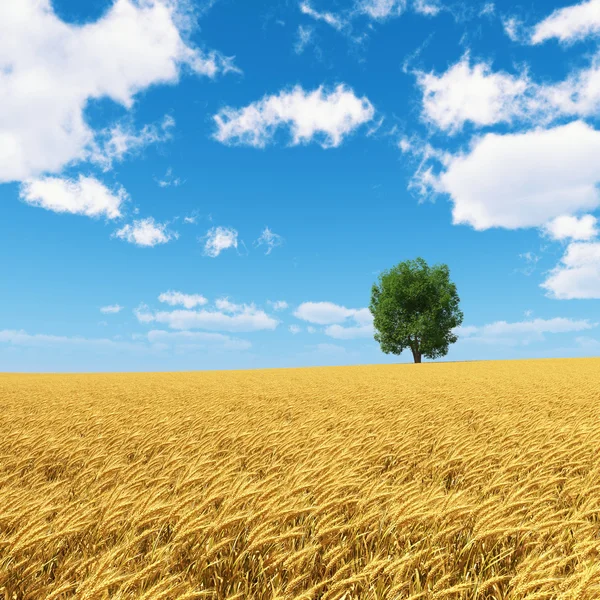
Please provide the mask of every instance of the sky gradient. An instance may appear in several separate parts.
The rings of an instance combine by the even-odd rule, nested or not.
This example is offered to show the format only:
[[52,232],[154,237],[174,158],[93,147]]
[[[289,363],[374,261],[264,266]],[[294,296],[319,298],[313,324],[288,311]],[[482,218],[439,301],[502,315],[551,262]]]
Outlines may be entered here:
[[415,256],[449,266],[465,318],[446,360],[596,356],[600,351],[600,247],[596,217],[600,201],[600,111],[600,0],[568,5],[557,1],[454,3],[430,0],[259,1],[139,0],[8,0],[0,4],[0,232],[0,371],[130,371],[235,369],[413,361],[409,351],[398,357],[383,354],[374,340],[368,307],[371,287],[380,272]]

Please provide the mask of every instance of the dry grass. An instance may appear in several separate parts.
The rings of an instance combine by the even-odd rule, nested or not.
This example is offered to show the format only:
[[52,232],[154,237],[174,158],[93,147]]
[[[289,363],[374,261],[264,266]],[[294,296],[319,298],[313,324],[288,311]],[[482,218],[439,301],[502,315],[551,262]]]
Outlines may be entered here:
[[269,598],[376,599],[600,599],[600,359],[410,365],[211,373],[98,375],[0,375],[0,596],[9,599],[265,599]]

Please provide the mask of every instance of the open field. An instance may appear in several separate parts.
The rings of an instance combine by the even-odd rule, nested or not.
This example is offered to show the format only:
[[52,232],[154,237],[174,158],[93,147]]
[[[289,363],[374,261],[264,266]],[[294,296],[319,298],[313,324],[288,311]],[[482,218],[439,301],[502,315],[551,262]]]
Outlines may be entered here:
[[576,359],[164,374],[67,375],[0,375],[0,599],[118,598],[179,599],[354,598],[600,599],[600,359]]

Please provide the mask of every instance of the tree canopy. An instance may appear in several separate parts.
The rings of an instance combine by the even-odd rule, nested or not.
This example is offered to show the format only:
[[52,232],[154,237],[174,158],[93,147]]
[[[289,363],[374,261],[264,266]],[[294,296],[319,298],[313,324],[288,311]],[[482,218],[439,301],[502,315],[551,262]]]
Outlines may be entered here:
[[463,314],[459,308],[459,298],[455,284],[450,281],[448,265],[438,264],[430,267],[423,258],[419,257],[414,260],[407,260],[380,274],[378,281],[372,287],[371,300],[369,308],[374,318],[375,338],[380,344],[382,351],[386,353],[400,354],[406,347],[411,349],[415,363],[420,363],[423,356],[434,359],[444,356],[448,353],[449,345],[458,340],[452,329],[462,324]]

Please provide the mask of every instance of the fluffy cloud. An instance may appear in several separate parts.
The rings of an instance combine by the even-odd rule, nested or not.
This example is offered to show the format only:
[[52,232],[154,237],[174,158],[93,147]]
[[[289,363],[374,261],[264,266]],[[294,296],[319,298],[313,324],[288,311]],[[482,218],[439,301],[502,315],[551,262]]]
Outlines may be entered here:
[[323,325],[333,324],[342,322],[347,318],[352,316],[356,313],[356,309],[351,309],[329,302],[304,302],[294,311],[294,316],[308,322]]
[[128,200],[128,196],[123,188],[118,188],[114,191],[109,189],[96,179],[80,175],[77,180],[55,177],[47,177],[29,180],[20,187],[20,197],[25,203],[59,213],[69,213],[95,217],[104,216],[110,219],[114,219],[122,216],[121,210],[122,204]]
[[115,314],[120,312],[123,308],[123,307],[117,304],[113,305],[111,305],[105,306],[100,308],[100,312],[106,314]]
[[549,129],[538,129],[516,134],[500,135],[491,133],[475,140],[469,152],[452,157],[435,185],[437,190],[449,194],[453,203],[453,224],[469,224],[478,231],[498,226],[510,229],[542,226],[557,217],[594,210],[600,203],[597,185],[600,180],[600,169],[595,158],[600,152],[600,132],[579,120],[569,124]]
[[237,249],[238,245],[238,233],[234,228],[220,227],[212,227],[207,233],[205,237],[206,238],[204,250],[204,254],[210,257],[217,257],[222,251],[232,247]]
[[589,240],[593,238],[598,234],[597,225],[597,219],[592,215],[585,215],[579,218],[572,216],[561,216],[554,219],[544,227],[544,231],[552,238],[556,240],[563,240],[567,239],[578,240]]
[[502,123],[512,124],[519,122],[527,124],[548,125],[555,120],[566,117],[584,117],[595,116],[600,109],[600,56],[593,57],[589,67],[574,71],[565,80],[554,83],[540,84],[533,81],[524,73],[516,75],[493,71],[490,64],[482,62],[472,64],[468,53],[441,75],[416,71],[417,81],[423,96],[422,113],[424,120],[442,130],[452,134],[459,132],[468,121],[477,127],[486,127]]
[[426,120],[444,131],[455,132],[459,131],[467,120],[479,126],[488,126],[502,121],[511,122],[517,113],[522,113],[521,100],[529,84],[525,77],[515,77],[509,74],[492,72],[489,64],[481,63],[471,66],[469,56],[467,55],[440,76],[431,73],[417,72],[417,80],[423,94],[423,115]]
[[336,339],[346,339],[369,338],[373,337],[374,333],[373,320],[373,316],[368,308],[364,308],[353,311],[355,312],[351,316],[356,325],[344,326],[335,323],[325,328],[325,334]]
[[539,44],[556,37],[562,44],[581,40],[591,35],[597,35],[600,31],[600,0],[590,0],[575,5],[555,10],[551,15],[536,25],[531,36],[531,44]]
[[147,333],[147,338],[150,343],[158,345],[159,347],[166,346],[168,347],[173,346],[180,350],[191,350],[206,349],[236,351],[246,350],[251,347],[251,343],[245,340],[240,339],[217,333],[193,332],[188,331],[172,332],[161,330],[153,330]]
[[186,294],[176,291],[168,291],[159,295],[158,300],[163,303],[166,303],[172,306],[182,305],[187,309],[191,309],[197,306],[207,304],[208,300],[204,296],[197,294]]
[[245,145],[262,148],[272,141],[277,130],[282,127],[288,127],[291,134],[291,145],[306,144],[317,138],[324,149],[341,145],[343,138],[374,117],[375,109],[366,97],[358,98],[348,86],[341,84],[328,93],[322,86],[312,91],[306,91],[298,85],[290,91],[282,91],[276,95],[268,96],[241,109],[225,108],[213,117],[218,129],[213,137],[223,143]]
[[97,135],[85,120],[84,111],[90,99],[108,98],[128,108],[132,106],[136,94],[154,84],[177,82],[182,66],[209,77],[232,68],[231,62],[215,52],[205,53],[185,42],[180,32],[184,17],[178,10],[176,0],[116,0],[100,20],[83,25],[71,25],[61,21],[54,12],[50,0],[21,0],[0,3],[0,171],[0,182],[24,181],[46,173],[59,172],[66,165],[91,158]]
[[143,247],[151,247],[169,242],[173,238],[178,239],[178,232],[172,232],[167,229],[167,224],[158,223],[151,217],[134,221],[133,224],[128,224],[115,232],[115,236],[128,242]]
[[216,302],[217,310],[191,310],[159,311],[152,312],[144,304],[133,311],[140,323],[149,323],[153,322],[165,324],[171,328],[180,330],[201,329],[214,331],[247,332],[262,330],[272,330],[277,327],[278,321],[253,305],[239,305],[232,303],[224,298]]
[[501,343],[512,345],[525,344],[535,341],[542,341],[545,334],[554,334],[576,332],[591,329],[597,325],[586,320],[576,320],[565,318],[539,319],[511,323],[500,321],[479,327],[473,326],[458,327],[454,330],[460,340],[469,340],[492,344]]
[[267,249],[266,248],[265,254],[269,255],[274,247],[282,245],[284,239],[279,235],[274,233],[267,227],[265,227],[260,236],[255,243],[258,246],[265,245]]
[[573,242],[568,246],[560,264],[552,270],[548,278],[541,285],[550,297],[557,299],[600,299],[600,242]]

